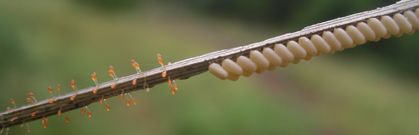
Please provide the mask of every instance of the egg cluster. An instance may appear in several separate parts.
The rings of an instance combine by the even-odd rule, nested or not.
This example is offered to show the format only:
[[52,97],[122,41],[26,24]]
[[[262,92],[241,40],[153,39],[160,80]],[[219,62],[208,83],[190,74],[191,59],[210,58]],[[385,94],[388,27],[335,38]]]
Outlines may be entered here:
[[344,28],[336,28],[331,31],[325,31],[321,34],[315,34],[310,37],[301,37],[296,41],[288,41],[285,46],[283,43],[277,43],[271,47],[267,47],[260,50],[251,50],[248,56],[238,56],[235,60],[229,59],[225,59],[220,63],[211,63],[209,66],[209,72],[218,78],[222,80],[226,79],[235,81],[238,80],[241,75],[246,76],[251,76],[254,72],[259,73],[279,67],[286,67],[290,62],[295,64],[302,60],[309,60],[314,56],[318,56],[322,54],[330,54],[360,45],[364,44],[369,41],[378,41],[381,39],[387,39],[393,36],[399,37],[405,34],[412,34],[419,29],[419,8],[414,12],[409,10],[402,13],[397,13],[392,16],[383,16],[375,18],[369,18],[362,22],[359,22],[355,25],[349,25]]

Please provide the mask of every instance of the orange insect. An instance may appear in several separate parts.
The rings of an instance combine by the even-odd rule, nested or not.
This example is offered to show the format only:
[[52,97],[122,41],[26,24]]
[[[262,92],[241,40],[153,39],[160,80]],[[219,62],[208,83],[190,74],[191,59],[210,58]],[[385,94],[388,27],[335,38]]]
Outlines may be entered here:
[[178,87],[175,81],[176,80],[171,80],[169,76],[168,79],[168,85],[171,91],[172,95],[175,95],[178,90]]
[[108,74],[112,79],[113,77],[114,82],[115,81],[111,86],[112,89],[115,89],[116,87],[117,82],[115,82],[119,79],[118,78],[116,74],[115,68],[111,65],[110,65],[108,69]]
[[117,79],[116,72],[115,73],[115,69],[111,64],[108,69],[108,75],[115,80]]
[[56,89],[55,89],[58,94],[62,93],[61,92],[61,84],[57,84],[56,87]]
[[75,80],[74,79],[70,81],[70,86],[74,92],[75,91],[77,90],[77,85]]
[[83,115],[87,112],[86,108],[80,108],[80,114]]
[[[136,70],[137,74],[142,74],[141,68],[139,64],[134,60],[136,59],[132,59],[131,62],[131,66]],[[135,80],[132,80],[132,84],[134,87],[137,83],[137,79],[133,79]]]
[[49,94],[52,94],[54,92],[51,86],[48,86],[47,90]]
[[119,96],[119,101],[120,99],[122,103],[123,102],[126,107],[130,107],[131,105],[131,103],[129,97],[127,99],[126,96],[127,95],[130,93],[126,93],[122,92]]
[[49,118],[45,117],[41,120],[42,126],[43,128],[47,128],[48,126],[48,119]]
[[91,111],[89,111],[87,112],[88,118],[91,118],[93,114]]
[[95,82],[96,85],[97,83],[97,76],[96,72],[93,72],[91,75],[91,80]]
[[93,72],[91,75],[91,79],[95,84],[96,86],[92,92],[94,93],[92,94],[96,94],[99,87],[99,82],[98,84],[97,76],[96,72]]
[[[70,87],[71,87],[73,91],[77,91],[77,87],[76,82],[75,80],[71,80],[70,83]],[[74,101],[77,95],[77,93],[69,98],[71,99],[69,100]]]
[[88,118],[91,118],[93,113],[92,113],[88,107],[86,105],[85,107],[80,109],[81,113],[81,115],[87,114]]
[[29,92],[28,93],[26,98],[26,102],[29,104],[32,104],[37,102],[37,100],[34,93],[31,91]]
[[110,110],[110,106],[107,102],[106,104],[106,100],[103,95],[99,100],[100,105],[101,104],[104,104],[105,102],[105,110],[109,112]]
[[163,71],[161,75],[164,79],[167,75],[167,73],[166,68],[164,64],[164,61],[161,54],[159,52],[157,55],[157,61],[161,66],[163,69]]
[[128,98],[123,98],[125,99],[125,103],[126,107],[130,107],[132,105],[137,105],[136,99],[129,93],[126,93],[127,96],[128,94]]
[[139,65],[135,60],[136,59],[132,59],[131,61],[131,65],[137,72],[139,74],[142,72],[141,69],[140,63]]
[[110,106],[107,102],[105,105],[105,110],[109,112],[110,110]]
[[[47,90],[49,94],[53,95],[54,90],[53,89],[51,86],[48,86]],[[48,103],[50,103],[50,104],[54,102],[56,100],[53,98],[49,99],[48,98]]]
[[178,90],[178,86],[175,80],[172,81],[171,92],[172,90],[172,95],[175,95]]

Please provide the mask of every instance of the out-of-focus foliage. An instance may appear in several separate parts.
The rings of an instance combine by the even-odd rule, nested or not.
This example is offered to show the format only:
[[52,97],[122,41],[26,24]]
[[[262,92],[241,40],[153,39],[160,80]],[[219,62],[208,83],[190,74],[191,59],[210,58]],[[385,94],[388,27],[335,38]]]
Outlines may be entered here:
[[[63,117],[50,117],[48,129],[42,129],[40,120],[29,123],[33,135],[58,134],[62,135],[85,134],[156,134],[229,134],[311,134],[315,135],[332,134],[351,134],[388,135],[399,134],[414,135],[419,134],[419,121],[417,104],[419,100],[418,68],[418,34],[382,41],[355,48],[333,55],[323,56],[285,68],[246,78],[241,78],[238,82],[220,81],[207,73],[179,82],[180,90],[177,96],[171,96],[165,84],[156,86],[150,93],[142,92],[131,93],[138,99],[138,105],[130,108],[125,107],[118,97],[107,100],[111,105],[111,112],[105,112],[103,105],[95,104],[88,106],[94,112],[92,120],[80,115],[78,110],[66,113],[73,120],[67,125],[63,123]],[[13,0],[2,0],[0,6],[0,107],[6,109],[10,98],[15,98],[19,105],[23,105],[25,96],[28,91],[34,91],[38,99],[52,97],[47,92],[47,86],[62,83],[64,92],[70,92],[68,81],[76,78],[79,88],[83,88],[94,85],[89,78],[91,72],[97,72],[100,83],[110,79],[106,73],[106,68],[113,64],[119,76],[136,73],[130,66],[130,59],[135,58],[147,70],[158,66],[155,60],[155,53],[162,53],[167,61],[176,61],[213,51],[251,43],[281,34],[297,30],[307,25],[389,4],[396,1],[366,0],[341,1],[331,0],[311,1],[241,0],[179,0],[175,1],[161,0],[123,0],[77,0],[73,1],[57,0],[39,0],[35,1]],[[10,134],[26,134],[24,128],[12,127]]]
[[135,8],[139,7],[138,6],[141,2],[141,0],[74,0],[76,4],[81,4],[79,5],[87,6],[95,8],[99,10],[105,11],[116,12],[114,11],[129,10]]

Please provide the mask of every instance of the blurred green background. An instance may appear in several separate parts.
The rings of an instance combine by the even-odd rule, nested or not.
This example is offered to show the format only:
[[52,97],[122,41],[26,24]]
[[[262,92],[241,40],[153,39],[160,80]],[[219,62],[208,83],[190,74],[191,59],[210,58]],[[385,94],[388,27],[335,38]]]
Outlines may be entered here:
[[[171,96],[166,84],[155,86],[149,94],[143,91],[131,93],[140,101],[136,107],[127,108],[116,98],[108,100],[112,108],[110,112],[105,111],[103,105],[95,104],[88,106],[94,112],[92,120],[80,115],[78,110],[66,113],[71,119],[71,124],[64,124],[63,117],[50,117],[48,129],[42,129],[40,120],[29,123],[33,135],[53,134],[68,135],[80,134],[123,135],[145,134],[150,135],[174,134],[185,135],[206,134],[211,135],[252,134],[317,135],[392,135],[396,134],[413,135],[419,134],[419,70],[419,45],[419,34],[372,43],[334,55],[322,56],[306,62],[247,78],[241,78],[238,82],[220,81],[207,73],[182,81],[178,81],[180,90],[176,96]],[[394,3],[394,0],[357,0],[347,1],[325,0],[312,1],[304,0],[283,1],[273,0],[91,0],[39,0],[35,1],[15,0],[0,0],[0,107],[6,109],[10,98],[16,98],[19,105],[23,105],[26,93],[31,90],[35,92],[38,99],[48,99],[47,86],[60,83],[65,87],[64,91],[69,92],[68,83],[70,79],[76,79],[80,88],[91,86],[90,73],[97,72],[99,81],[109,80],[106,73],[108,65],[114,65],[119,76],[135,73],[130,64],[130,59],[134,58],[143,65],[143,69],[149,69],[159,66],[155,61],[155,53],[162,53],[167,60],[172,62],[218,50],[260,41],[278,35],[295,31],[312,24]],[[11,135],[26,134],[24,129],[17,126],[10,130]]]

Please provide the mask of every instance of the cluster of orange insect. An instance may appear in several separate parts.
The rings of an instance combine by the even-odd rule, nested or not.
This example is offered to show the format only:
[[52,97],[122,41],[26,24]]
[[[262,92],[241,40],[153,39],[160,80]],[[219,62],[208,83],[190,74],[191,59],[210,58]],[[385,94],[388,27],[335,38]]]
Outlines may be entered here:
[[[161,67],[163,71],[160,76],[168,79],[168,85],[172,95],[175,95],[178,90],[178,87],[175,81],[171,79],[166,70],[166,66],[163,59],[162,55],[158,53],[157,56],[157,62]],[[134,96],[129,93],[122,92],[119,96],[119,99],[123,102],[126,107],[129,107],[137,105],[137,101]],[[47,86],[47,92],[53,97],[48,99],[48,103],[52,104],[57,101],[54,96],[55,92],[57,96],[60,96],[61,90],[61,84],[57,84],[55,89],[51,86]],[[116,74],[115,68],[111,65],[107,70],[108,76],[112,78],[113,82],[110,89],[116,89],[118,82],[118,77]],[[97,94],[100,86],[97,76],[96,72],[92,72],[90,76],[92,81],[94,82],[95,86],[92,91],[93,94]],[[72,101],[76,100],[79,91],[75,80],[70,80],[69,84],[72,91],[75,91],[75,94],[70,97],[71,102]],[[29,91],[26,97],[26,103],[31,104],[38,102],[35,96],[35,92]],[[87,107],[89,106],[85,106],[80,109],[80,114],[89,118],[93,118],[93,112]],[[133,58],[131,61],[131,65],[136,71],[137,75],[146,75],[142,72],[141,67]],[[110,111],[110,104],[106,102],[106,99],[103,95],[99,100],[99,104],[103,104],[106,111]],[[48,128],[48,117],[43,117],[41,120],[42,128]],[[147,82],[147,78],[144,78],[144,82],[143,87],[147,92],[151,91]],[[16,99],[10,99],[10,102],[13,108],[16,108]],[[70,119],[68,116],[64,116],[64,121],[66,124],[70,123]],[[36,117],[39,111],[31,112],[31,117]],[[26,124],[22,124],[21,127],[26,127],[28,133],[30,131],[29,126]],[[57,115],[59,118],[62,114],[62,107],[57,113]],[[132,84],[133,86],[137,85],[137,79],[133,79]],[[12,109],[11,107],[7,107],[8,110]],[[17,117],[11,119],[13,120],[17,119]],[[10,129],[7,127],[6,132]],[[0,130],[3,132],[4,129]]]

